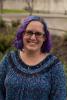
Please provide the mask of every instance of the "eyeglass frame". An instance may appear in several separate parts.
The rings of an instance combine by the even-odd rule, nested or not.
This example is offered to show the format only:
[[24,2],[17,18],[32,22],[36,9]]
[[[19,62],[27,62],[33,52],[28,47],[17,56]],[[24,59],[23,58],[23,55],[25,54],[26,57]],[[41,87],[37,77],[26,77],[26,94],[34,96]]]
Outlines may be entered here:
[[34,33],[35,35],[35,37],[39,38],[43,36],[43,35],[46,33],[37,31],[29,30],[25,30],[24,33],[25,36],[29,36],[30,38]]

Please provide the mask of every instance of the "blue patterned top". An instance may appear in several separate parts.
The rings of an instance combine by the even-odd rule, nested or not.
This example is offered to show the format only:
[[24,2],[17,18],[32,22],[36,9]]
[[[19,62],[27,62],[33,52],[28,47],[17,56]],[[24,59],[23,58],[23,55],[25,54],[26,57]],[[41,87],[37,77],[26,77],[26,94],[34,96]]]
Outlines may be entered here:
[[57,59],[57,57],[52,54],[50,54],[45,58],[47,59],[42,60],[40,63],[35,66],[30,66],[26,64],[21,60],[19,56],[19,52],[17,51],[11,51],[11,52],[5,55],[0,63],[0,100],[66,100],[66,92],[65,77],[63,68],[63,64]]

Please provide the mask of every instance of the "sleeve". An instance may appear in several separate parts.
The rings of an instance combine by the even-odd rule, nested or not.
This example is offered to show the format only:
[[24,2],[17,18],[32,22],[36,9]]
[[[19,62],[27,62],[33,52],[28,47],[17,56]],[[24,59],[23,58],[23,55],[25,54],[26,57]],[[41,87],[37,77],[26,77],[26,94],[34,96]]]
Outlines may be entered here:
[[0,63],[0,100],[5,100],[6,92],[4,84],[5,76],[6,78],[7,65],[7,55],[5,55]]
[[64,65],[60,62],[59,62],[54,66],[53,66],[51,74],[51,87],[50,96],[49,100],[66,100],[66,84],[64,71],[63,66]]

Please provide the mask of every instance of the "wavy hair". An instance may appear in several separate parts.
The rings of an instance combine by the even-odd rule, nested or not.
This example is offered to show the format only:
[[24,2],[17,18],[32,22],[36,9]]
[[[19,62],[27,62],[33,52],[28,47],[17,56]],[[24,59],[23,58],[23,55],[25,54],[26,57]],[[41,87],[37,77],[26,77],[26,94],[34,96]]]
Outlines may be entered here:
[[46,51],[47,53],[50,52],[51,48],[51,37],[46,24],[43,18],[42,18],[38,16],[28,16],[23,22],[17,31],[16,34],[14,42],[14,46],[18,49],[22,50],[23,48],[23,34],[26,29],[27,25],[32,21],[38,21],[42,23],[43,25],[46,38],[45,43],[44,41],[41,48],[41,52],[45,53]]

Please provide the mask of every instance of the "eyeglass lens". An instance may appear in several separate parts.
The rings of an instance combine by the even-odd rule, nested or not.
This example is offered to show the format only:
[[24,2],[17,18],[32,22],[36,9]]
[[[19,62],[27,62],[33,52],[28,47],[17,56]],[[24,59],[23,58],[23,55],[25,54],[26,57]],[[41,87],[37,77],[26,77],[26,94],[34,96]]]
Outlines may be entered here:
[[39,32],[34,32],[30,30],[26,30],[25,33],[27,35],[33,36],[31,35],[35,34],[35,36],[41,36],[45,33]]

